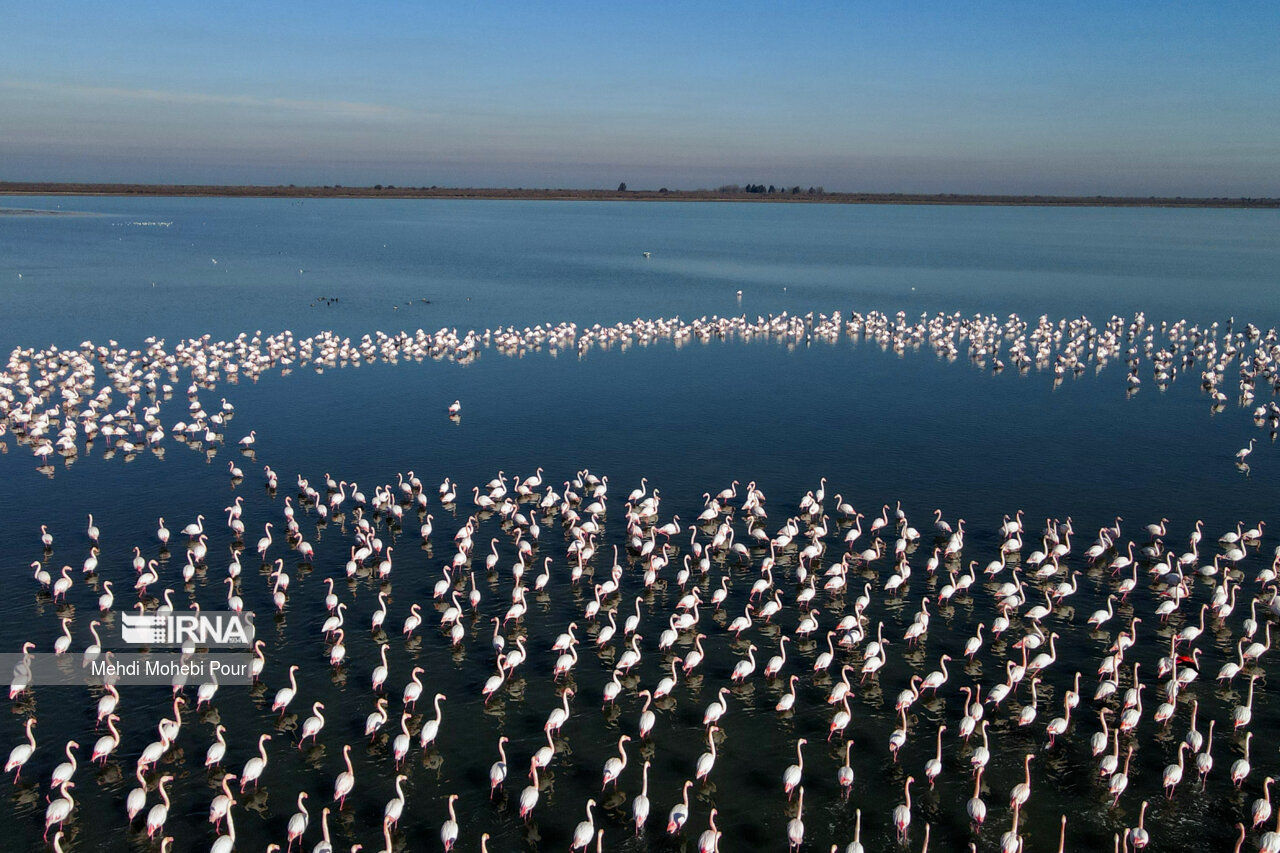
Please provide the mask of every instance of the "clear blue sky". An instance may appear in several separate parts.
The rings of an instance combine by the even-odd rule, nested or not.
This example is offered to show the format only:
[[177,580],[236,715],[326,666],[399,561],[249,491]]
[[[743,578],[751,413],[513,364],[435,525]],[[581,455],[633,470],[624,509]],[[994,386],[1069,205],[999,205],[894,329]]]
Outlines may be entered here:
[[172,182],[442,185],[695,188],[731,182],[822,185],[831,190],[1280,196],[1280,2],[958,3],[954,2],[728,3],[356,3],[307,2],[23,3],[0,0],[0,179]]

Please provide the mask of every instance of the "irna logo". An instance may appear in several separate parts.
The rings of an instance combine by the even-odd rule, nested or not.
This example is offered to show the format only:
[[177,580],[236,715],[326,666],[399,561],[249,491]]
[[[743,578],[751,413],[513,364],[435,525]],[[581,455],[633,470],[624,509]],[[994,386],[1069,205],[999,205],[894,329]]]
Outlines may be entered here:
[[140,645],[178,646],[189,645],[229,647],[250,647],[254,636],[251,613],[217,612],[148,614],[126,612],[122,614],[122,637],[125,643]]

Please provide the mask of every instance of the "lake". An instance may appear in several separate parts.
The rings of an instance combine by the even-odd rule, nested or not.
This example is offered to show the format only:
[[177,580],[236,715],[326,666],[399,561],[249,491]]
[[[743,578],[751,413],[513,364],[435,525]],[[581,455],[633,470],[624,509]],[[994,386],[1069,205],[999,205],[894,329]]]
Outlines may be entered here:
[[[436,849],[455,793],[459,849],[547,850],[567,848],[591,798],[607,849],[694,850],[714,807],[724,849],[782,849],[796,806],[781,782],[803,736],[805,850],[845,849],[860,811],[867,850],[898,849],[891,814],[913,774],[910,849],[921,846],[927,822],[935,849],[998,849],[1029,753],[1031,796],[1017,817],[1028,850],[1055,849],[1063,813],[1069,849],[1100,849],[1140,818],[1158,849],[1221,850],[1277,768],[1267,654],[1228,683],[1213,678],[1236,654],[1254,598],[1265,623],[1271,530],[1210,576],[1220,535],[1257,526],[1280,500],[1273,424],[1252,414],[1273,400],[1279,245],[1275,211],[74,197],[9,199],[7,206],[78,214],[0,216],[0,343],[4,349],[97,346],[208,353],[243,334],[192,396],[210,413],[233,406],[221,439],[171,434],[191,417],[186,364],[151,395],[140,371],[137,410],[158,404],[165,438],[130,452],[104,436],[42,461],[11,416],[0,456],[0,531],[13,593],[0,601],[0,651],[51,651],[67,617],[75,654],[88,644],[103,580],[115,581],[116,611],[132,607],[134,547],[161,575],[143,601],[224,610],[231,554],[243,544],[237,592],[257,617],[267,660],[258,686],[225,686],[198,712],[191,686],[178,738],[148,778],[148,810],[166,773],[173,850],[206,850],[217,836],[206,817],[223,771],[203,767],[216,724],[227,726],[225,770],[239,774],[264,732],[272,735],[261,783],[232,806],[240,850],[285,842],[298,793],[309,792],[311,850],[349,743],[357,785],[328,825],[335,847],[382,849],[381,812],[396,791],[393,747],[412,667],[425,668],[423,696],[410,713],[404,815],[391,839],[394,849]],[[121,687],[119,747],[103,766],[89,765],[100,688],[42,686],[12,701],[0,751],[19,745],[31,716],[38,746],[0,807],[21,848],[39,845],[51,775],[69,738],[81,744],[66,850],[159,849],[123,811],[137,759],[173,706],[167,687]],[[961,739],[966,689],[998,687],[1036,621],[1027,613],[1076,570],[1078,589],[1039,620],[1057,650],[1032,696],[1030,673],[987,715],[991,757],[981,780],[989,821],[976,835],[965,812],[977,736]],[[691,560],[706,660],[659,704],[652,736],[639,738],[642,696],[694,648],[687,630],[665,651],[658,641],[684,595],[676,571],[724,529],[751,548],[710,550],[705,573]],[[594,553],[577,583],[564,510],[536,502],[586,472],[609,480]],[[1119,719],[1138,662],[1143,712],[1117,748],[1135,746],[1127,789],[1114,806],[1089,745],[1105,706]],[[508,649],[523,636],[529,657],[487,705],[480,688],[496,670],[491,618],[506,615],[529,520],[541,530],[525,575],[529,612],[503,629]],[[1177,651],[1199,650],[1199,672],[1156,721],[1170,676],[1156,673],[1175,636],[1224,590],[1235,608]],[[476,516],[469,570],[452,579],[464,605],[474,580],[482,598],[455,646],[432,591],[455,556],[454,534]],[[529,763],[566,685],[576,690],[530,822],[517,813]],[[689,824],[672,838],[665,821],[708,743],[702,715],[728,686],[714,770],[692,789]],[[988,633],[1014,571],[982,576],[1002,548],[1001,524],[1022,509],[1021,583],[1005,635]],[[1190,726],[1194,699],[1200,733],[1214,719],[1213,768],[1201,793],[1192,751],[1172,801],[1160,784]],[[544,483],[514,521],[475,505],[491,478],[531,477],[541,467]],[[505,347],[481,335],[469,355],[431,335],[563,324],[563,338]],[[1175,614],[1164,622],[1157,609],[1177,586],[1144,570],[1185,552],[1197,520],[1205,531]],[[909,703],[906,745],[891,759],[899,693],[952,657],[946,682]],[[869,583],[862,636],[819,672],[813,663]],[[1137,557],[1136,583],[1096,632],[1086,621],[1130,575],[1107,566],[1158,539],[1159,555]],[[968,527],[962,551],[931,575],[935,511]],[[644,585],[649,558],[626,546],[680,516],[656,584]],[[390,577],[377,577],[386,549],[346,575],[361,515],[393,551]],[[1099,667],[1135,615],[1137,642],[1123,654],[1116,694],[1095,701]],[[1046,518],[1073,528],[1059,572],[1035,576]],[[330,667],[325,579],[346,608],[345,663]],[[613,703],[601,702],[635,613],[640,657]],[[847,593],[822,591],[825,571],[869,547],[884,506],[883,559],[848,559]],[[330,504],[324,479],[358,483],[368,502],[357,510],[346,484],[327,521],[304,499],[300,476]],[[553,641],[575,619],[582,645],[569,678],[553,680]],[[369,680],[386,645],[388,721],[371,740],[364,728],[377,699]],[[897,506],[922,537],[903,554],[911,575],[892,593]],[[641,483],[661,497],[656,519],[628,531],[625,500]],[[209,554],[184,584],[188,539],[177,531],[204,515]],[[835,706],[825,699],[851,665],[850,721],[827,743]],[[367,350],[322,364],[301,341],[322,334]],[[783,610],[734,636],[729,623],[778,590]],[[860,684],[865,647],[881,624],[890,644],[877,675]],[[1081,700],[1052,749],[1046,734],[1079,670]],[[1012,345],[1029,340],[1043,314],[1048,359],[1016,365]],[[31,577],[33,560],[54,577],[71,565],[72,589],[58,602]],[[816,574],[817,632],[801,632],[802,573]],[[640,835],[630,821],[645,759],[652,816]],[[601,791],[601,772],[625,733],[628,762],[617,784]],[[511,773],[491,798],[487,775],[504,735]],[[731,487],[736,494],[690,539],[705,498]],[[584,612],[615,562],[625,571],[593,619]],[[316,700],[328,719],[315,744],[295,745]],[[97,573],[83,575],[89,513],[101,532]],[[418,745],[436,691],[446,695],[437,739]],[[269,565],[279,557],[292,581],[277,615]],[[1098,561],[1084,552],[1119,515],[1121,533]],[[1225,366],[1217,401],[1200,381],[1210,355]],[[270,707],[297,663],[297,696],[283,715]],[[861,510],[863,534],[849,547],[840,501]],[[1238,789],[1229,776],[1252,730],[1251,771]],[[603,334],[592,327],[677,316],[680,322]],[[762,525],[743,503],[750,480],[766,495]],[[729,679],[751,644],[760,665],[739,685]],[[949,598],[943,588],[974,561],[977,581]],[[934,615],[920,643],[903,639],[923,606]],[[942,771],[932,789],[924,777],[942,726]],[[826,527],[821,557],[801,557],[812,526]],[[1080,369],[1053,370],[1073,338],[1080,342]],[[788,660],[776,679],[762,673],[786,635]],[[848,739],[854,782],[846,798],[837,779]],[[1251,724],[1232,726],[1256,672]],[[408,641],[399,628],[416,603],[426,620]],[[240,497],[245,534],[235,537],[224,510]],[[425,508],[399,486],[411,470],[422,480]],[[282,536],[291,511],[312,558]],[[802,517],[801,500],[822,488],[824,513]],[[769,560],[775,582],[762,600],[751,591]],[[989,630],[971,662],[963,654],[980,621]],[[798,519],[792,544],[769,551],[789,519]],[[270,521],[277,532],[262,561],[254,545]],[[381,486],[403,517],[373,509]],[[456,482],[457,503],[442,507],[438,484]],[[108,381],[111,359],[95,359],[95,388]],[[160,515],[174,532],[166,551],[155,538]],[[774,709],[797,675],[795,709]],[[1255,374],[1252,399],[1241,396],[1240,368]],[[386,633],[369,630],[385,592]],[[126,407],[128,379],[103,411]],[[1162,348],[1170,352],[1166,382],[1154,374]],[[613,609],[617,635],[597,647]],[[427,546],[418,531],[428,512],[434,528]],[[1001,351],[975,353],[975,333]],[[1256,440],[1244,466],[1233,455]],[[550,557],[545,590],[533,588]]]

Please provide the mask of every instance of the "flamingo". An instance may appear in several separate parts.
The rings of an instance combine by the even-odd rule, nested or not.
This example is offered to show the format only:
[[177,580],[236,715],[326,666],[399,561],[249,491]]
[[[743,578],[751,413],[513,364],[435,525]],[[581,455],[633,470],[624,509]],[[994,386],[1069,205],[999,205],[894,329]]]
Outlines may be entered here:
[[[1150,842],[1150,837],[1144,826],[1145,818],[1145,813],[1149,803],[1145,800],[1141,803],[1138,826],[1129,831],[1129,837],[1135,850],[1144,849]],[[1065,815],[1063,819],[1065,826]]]
[[942,770],[942,736],[947,728],[945,725],[940,725],[937,732],[937,744],[936,755],[926,763],[925,772],[931,788],[933,787],[936,779],[940,774]]
[[262,734],[259,739],[258,746],[259,755],[248,760],[245,765],[240,776],[240,792],[243,793],[248,784],[252,782],[256,789],[259,778],[266,768],[268,759],[265,747],[266,742],[272,739],[270,734]]
[[285,711],[297,692],[296,673],[300,666],[295,664],[290,666],[288,674],[290,686],[278,690],[274,699],[271,709],[273,711],[279,711],[282,717]]
[[828,741],[839,732],[842,735],[852,718],[848,702],[851,694],[846,693],[841,702],[842,708],[834,713],[829,728]]
[[624,734],[619,737],[618,746],[619,757],[611,757],[605,762],[603,773],[602,792],[611,781],[615,784],[627,765],[627,756],[624,744],[632,739],[629,735]]
[[351,793],[355,783],[354,769],[350,757],[351,746],[348,744],[343,746],[343,757],[347,769],[336,778],[334,786],[334,795],[333,800],[339,803],[338,809],[341,811],[345,804],[345,797]]
[[1178,748],[1177,763],[1166,766],[1163,773],[1163,786],[1166,791],[1167,798],[1172,799],[1176,786],[1181,780],[1184,768],[1184,755],[1188,745],[1183,741]]
[[530,774],[532,781],[530,785],[523,789],[519,802],[519,809],[521,818],[527,820],[538,802],[539,796],[539,786],[537,774],[537,763],[531,760],[530,767]]
[[727,711],[727,703],[724,698],[729,691],[728,687],[722,687],[717,693],[717,697],[708,705],[704,713],[703,725],[711,725],[717,723]]
[[731,680],[735,683],[741,683],[754,672],[756,665],[754,654],[757,648],[754,644],[749,644],[747,652],[748,656],[748,661],[738,661],[731,675]]
[[293,843],[299,839],[305,832],[309,823],[309,814],[305,804],[308,794],[304,791],[298,794],[297,805],[298,811],[290,817],[287,828],[287,850],[291,850]]
[[383,826],[389,829],[397,824],[402,815],[405,804],[405,798],[402,786],[408,777],[403,774],[396,774],[395,781],[396,796],[388,801],[384,809]]
[[230,806],[235,802],[230,787],[231,781],[237,778],[235,774],[225,774],[221,782],[222,793],[214,798],[211,802],[209,810],[209,822],[214,824],[216,829],[220,824],[222,819],[229,816]]
[[71,589],[73,582],[69,574],[71,567],[64,565],[58,579],[54,581],[51,590],[51,596],[54,601],[61,599],[65,601],[66,594]]
[[650,761],[646,760],[642,768],[642,790],[634,799],[632,805],[633,819],[637,836],[639,836],[648,817],[650,809],[650,802],[647,794],[648,788],[648,772],[650,765]]
[[[1128,786],[1128,772],[1134,750],[1134,746],[1130,744],[1127,752],[1123,770],[1117,772],[1111,775],[1108,785],[1109,792],[1113,797],[1113,808],[1118,802],[1119,798]],[[1116,742],[1118,746],[1118,730],[1116,736]]]
[[388,703],[386,697],[379,697],[376,701],[375,706],[375,710],[366,717],[365,734],[372,740],[386,723],[389,718],[387,707]]
[[1215,720],[1211,719],[1208,733],[1206,737],[1205,746],[1204,750],[1196,755],[1196,761],[1197,771],[1200,777],[1203,792],[1208,774],[1211,770],[1213,765],[1213,759],[1211,753]]
[[441,693],[437,693],[434,698],[435,718],[424,723],[420,733],[420,745],[424,749],[435,741],[438,734],[440,724],[442,720],[442,710],[440,706],[441,702],[447,699],[446,695]]
[[322,841],[312,848],[312,853],[333,853],[333,848],[331,843],[328,825],[328,817],[330,813],[330,809],[326,806],[322,811],[321,819]]
[[1233,727],[1238,730],[1241,727],[1248,726],[1252,718],[1252,704],[1254,693],[1254,686],[1259,674],[1255,673],[1250,677],[1249,690],[1246,704],[1242,706],[1238,706],[1233,709]]
[[1243,756],[1235,761],[1230,768],[1230,774],[1232,782],[1238,789],[1251,772],[1250,755],[1250,746],[1253,732],[1247,732],[1245,739],[1243,750],[1244,752]]
[[[105,719],[109,733],[99,738],[95,745],[92,755],[91,760],[105,764],[107,757],[118,747],[121,737],[115,726],[115,722],[120,719],[118,715],[110,712]],[[27,732],[32,742],[32,750],[34,747],[34,738]],[[14,760],[11,753],[10,761]],[[6,770],[10,768],[6,764]]]
[[163,775],[159,781],[158,788],[162,803],[152,807],[148,814],[146,822],[148,839],[153,837],[156,832],[162,831],[167,818],[170,805],[170,800],[165,786],[175,778],[171,775]]
[[966,810],[971,820],[977,827],[981,827],[985,820],[987,811],[985,803],[981,798],[981,788],[982,770],[980,767],[975,777],[973,796],[968,801],[966,805]]
[[592,815],[592,810],[596,803],[594,799],[588,799],[586,806],[586,819],[576,825],[571,844],[571,849],[575,851],[580,850],[585,850],[595,835],[595,827]]
[[682,789],[682,801],[673,806],[670,811],[667,826],[667,833],[674,835],[681,831],[689,816],[689,788],[693,785],[692,781],[686,780]]
[[371,674],[371,688],[375,693],[380,692],[389,674],[389,669],[387,661],[388,643],[380,643],[379,647],[380,663],[373,670]]
[[[420,666],[415,666],[411,671],[411,676],[410,681],[405,687],[402,696],[402,701],[406,708],[414,708],[422,693],[423,685],[419,676],[425,672],[424,668]],[[382,648],[385,650],[386,646],[385,643]]]
[[1046,733],[1050,736],[1049,748],[1053,747],[1056,737],[1060,736],[1064,734],[1070,722],[1071,705],[1064,701],[1064,716],[1055,718],[1051,720],[1046,729]]
[[[14,781],[16,784],[22,768],[30,759],[34,753],[37,745],[33,732],[36,721],[35,717],[29,717],[25,725],[25,730],[28,743],[20,744],[12,749],[5,766],[5,772],[16,771]],[[97,752],[95,748],[95,760],[97,757]],[[118,743],[118,734],[115,741]]]
[[47,840],[48,831],[56,824],[60,830],[62,825],[70,815],[75,803],[70,793],[70,789],[75,787],[75,783],[68,780],[61,783],[62,796],[50,802],[46,809],[45,822],[45,831],[43,837]]
[[549,715],[543,729],[550,735],[559,731],[559,730],[569,718],[569,700],[576,692],[571,688],[566,688],[562,694],[563,706],[553,709]]
[[145,806],[147,798],[147,785],[144,768],[140,766],[135,769],[135,776],[139,782],[139,787],[132,789],[126,797],[126,812],[131,823]]
[[487,705],[490,700],[499,689],[505,680],[507,671],[505,665],[507,656],[500,653],[497,658],[498,672],[494,675],[489,677],[482,688],[482,694],[485,698],[484,703]]
[[1025,805],[1031,795],[1030,773],[1029,766],[1031,761],[1035,756],[1031,753],[1027,753],[1024,758],[1024,769],[1025,777],[1023,782],[1016,785],[1012,790],[1010,802],[1011,807],[1017,808]]
[[509,739],[505,736],[501,736],[498,741],[499,760],[493,763],[490,768],[489,775],[491,790],[491,797],[503,783],[506,778],[508,770],[507,760],[504,747]]
[[336,638],[330,649],[329,655],[329,659],[332,666],[336,667],[340,666],[345,657],[346,649],[344,643],[345,634],[343,629],[339,628],[336,632]]
[[[227,826],[227,834],[219,836],[215,841],[211,848],[211,853],[232,853],[235,845],[236,835],[233,817],[229,809],[226,814]],[[322,851],[322,853],[333,853],[330,847],[327,851]],[[320,849],[320,845],[312,852],[314,853]],[[326,840],[327,838],[327,826],[326,828]]]
[[713,724],[708,731],[707,737],[708,741],[708,751],[703,753],[698,759],[696,767],[696,780],[705,781],[714,767],[717,757],[715,734],[720,728]]
[[905,843],[911,819],[911,801],[910,786],[915,781],[913,776],[908,776],[904,785],[905,803],[895,807],[892,814],[892,818],[897,834],[898,839],[900,843]]
[[800,784],[802,778],[804,763],[802,747],[808,742],[806,738],[799,738],[796,743],[797,763],[787,767],[783,775],[784,789],[789,801],[793,792]]
[[77,760],[73,751],[80,746],[77,742],[73,740],[66,743],[65,752],[68,760],[59,764],[53,771],[50,788],[56,788],[63,782],[71,779],[77,768]]
[[802,820],[804,799],[804,789],[801,785],[798,790],[798,800],[796,816],[788,822],[787,831],[789,842],[789,849],[797,850],[802,846],[804,838],[804,825]]
[[656,723],[656,716],[650,708],[653,700],[653,693],[646,689],[639,691],[638,695],[644,697],[644,704],[642,708],[638,725],[638,732],[641,739],[647,739]]
[[459,828],[456,820],[455,803],[459,796],[456,794],[451,794],[448,799],[448,803],[449,819],[445,821],[441,827],[440,836],[446,853],[451,850],[457,839]]
[[322,712],[326,705],[320,702],[314,702],[312,706],[312,714],[303,723],[298,746],[300,750],[309,736],[315,744],[318,735],[325,725],[325,719]]
[[215,728],[215,739],[214,743],[210,745],[206,753],[205,767],[214,767],[220,765],[226,753],[226,742],[223,736],[226,729],[224,725],[218,724]]
[[1269,789],[1274,780],[1271,776],[1264,778],[1263,787],[1263,797],[1254,801],[1251,808],[1252,818],[1252,826],[1256,828],[1267,822],[1271,816],[1272,810],[1269,793]]
[[1000,844],[1001,853],[1017,853],[1022,847],[1022,840],[1018,833],[1018,827],[1020,815],[1020,806],[1016,806],[1013,812],[1011,829],[1001,835]]

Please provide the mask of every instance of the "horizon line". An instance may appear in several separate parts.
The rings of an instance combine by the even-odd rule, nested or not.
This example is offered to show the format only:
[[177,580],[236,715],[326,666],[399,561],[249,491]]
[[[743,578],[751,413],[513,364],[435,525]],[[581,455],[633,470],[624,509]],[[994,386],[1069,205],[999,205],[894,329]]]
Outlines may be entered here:
[[137,183],[66,181],[0,181],[0,196],[53,195],[327,198],[353,198],[535,200],[658,201],[697,201],[866,204],[962,204],[1078,206],[1139,206],[1280,208],[1280,197],[1258,196],[1168,196],[1028,194],[1002,193],[953,193],[826,191],[822,186],[785,187],[727,184],[717,188],[679,189],[631,189],[624,183],[615,188],[447,187],[442,186],[350,185]]

